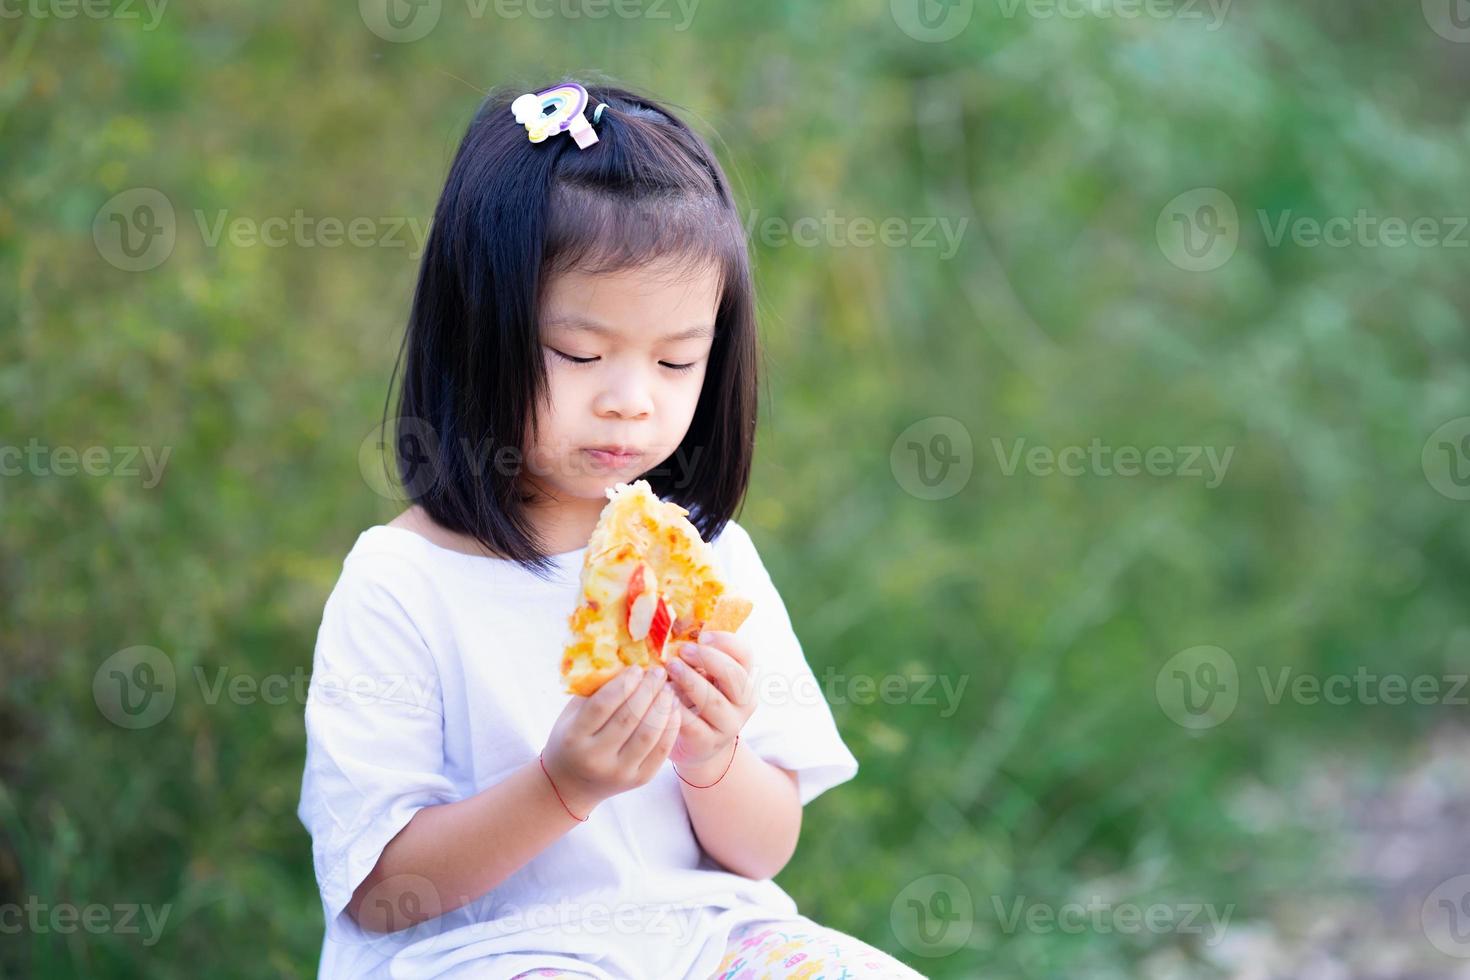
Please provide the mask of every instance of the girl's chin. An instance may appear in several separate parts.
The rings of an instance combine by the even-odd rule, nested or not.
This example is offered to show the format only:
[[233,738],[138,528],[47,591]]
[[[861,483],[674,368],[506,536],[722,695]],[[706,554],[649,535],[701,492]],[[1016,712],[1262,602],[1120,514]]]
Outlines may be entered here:
[[600,507],[607,503],[607,491],[621,483],[629,483],[635,480],[639,474],[630,472],[626,474],[593,474],[577,479],[562,479],[555,481],[546,481],[545,485],[549,486],[556,498],[567,501],[578,500]]

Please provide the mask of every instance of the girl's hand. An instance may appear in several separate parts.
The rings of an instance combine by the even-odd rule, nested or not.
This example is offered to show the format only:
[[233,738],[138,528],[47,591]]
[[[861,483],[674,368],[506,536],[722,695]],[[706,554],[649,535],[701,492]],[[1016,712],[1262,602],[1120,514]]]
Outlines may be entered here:
[[674,708],[679,702],[660,670],[649,671],[629,665],[590,697],[572,696],[556,721],[541,757],[556,789],[578,818],[589,815],[591,809],[604,800],[647,783],[659,772],[676,738],[682,718]]
[[685,778],[698,782],[705,781],[691,776],[706,768],[723,767],[730,758],[735,738],[756,708],[752,668],[754,657],[748,645],[731,632],[709,631],[700,635],[701,644],[680,644],[668,662],[671,681],[680,701],[681,727],[669,757]]

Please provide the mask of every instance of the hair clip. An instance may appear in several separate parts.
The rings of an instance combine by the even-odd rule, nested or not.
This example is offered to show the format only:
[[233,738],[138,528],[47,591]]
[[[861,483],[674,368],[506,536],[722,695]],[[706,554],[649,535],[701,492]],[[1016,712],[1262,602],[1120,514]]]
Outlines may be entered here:
[[533,94],[523,94],[513,102],[511,108],[516,120],[526,127],[531,142],[540,144],[550,136],[563,132],[570,132],[579,148],[586,148],[598,142],[598,136],[584,114],[589,100],[587,91],[580,84],[568,83]]

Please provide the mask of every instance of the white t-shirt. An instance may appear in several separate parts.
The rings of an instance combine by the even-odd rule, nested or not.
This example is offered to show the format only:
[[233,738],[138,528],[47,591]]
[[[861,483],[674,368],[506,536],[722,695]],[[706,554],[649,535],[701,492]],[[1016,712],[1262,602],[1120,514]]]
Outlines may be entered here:
[[[586,548],[554,556],[555,582],[542,581],[511,561],[456,553],[403,528],[378,525],[361,532],[324,607],[305,712],[308,745],[298,816],[312,836],[314,864],[327,924],[320,964],[321,977],[471,977],[499,980],[539,966],[578,970],[604,980],[708,976],[719,964],[729,932],[739,923],[796,916],[796,902],[771,879],[754,880],[725,870],[701,851],[672,766],[668,761],[649,783],[599,803],[589,816],[491,891],[459,908],[398,932],[373,933],[360,930],[343,910],[388,843],[422,807],[471,797],[537,758],[569,697],[562,689],[559,666]],[[732,591],[753,599],[754,609],[738,633],[754,651],[757,707],[741,733],[741,743],[769,762],[797,773],[801,803],[857,775],[858,762],[843,742],[793,629],[786,609],[748,533],[732,520],[711,544]],[[425,886],[419,908],[434,899]]]

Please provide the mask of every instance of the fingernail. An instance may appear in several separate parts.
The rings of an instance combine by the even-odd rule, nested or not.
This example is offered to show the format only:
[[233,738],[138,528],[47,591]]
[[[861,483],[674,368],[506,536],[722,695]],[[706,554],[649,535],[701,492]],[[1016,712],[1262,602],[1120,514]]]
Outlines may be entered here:
[[657,682],[663,681],[666,675],[665,669],[661,666],[657,666],[652,672],[654,680]]
[[700,657],[700,653],[698,647],[693,644],[685,644],[682,651],[683,656],[687,659],[697,661]]
[[699,634],[698,641],[701,644],[707,644],[711,642],[712,634],[706,631]]
[[689,668],[682,660],[674,659],[669,662],[669,668],[675,675],[683,675]]

